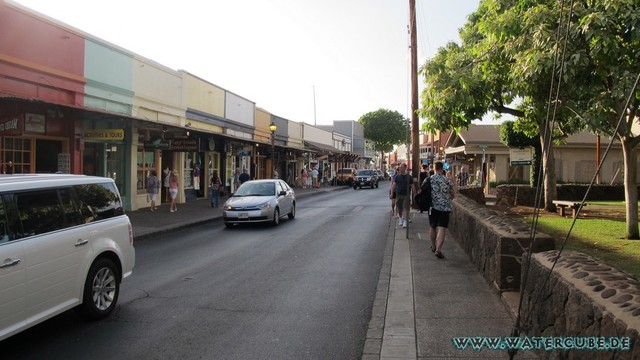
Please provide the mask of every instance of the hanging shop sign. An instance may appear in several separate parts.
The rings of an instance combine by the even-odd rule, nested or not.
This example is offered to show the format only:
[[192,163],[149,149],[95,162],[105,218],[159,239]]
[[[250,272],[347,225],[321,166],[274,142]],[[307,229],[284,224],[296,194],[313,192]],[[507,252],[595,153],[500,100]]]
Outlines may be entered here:
[[166,140],[158,138],[150,141],[145,141],[143,145],[144,149],[150,149],[169,150],[171,147],[171,142],[168,140]]
[[44,134],[46,126],[45,125],[45,116],[41,114],[26,113],[25,118],[25,132]]
[[124,140],[124,129],[89,129],[84,131],[83,138],[86,140],[111,141],[120,141]]
[[185,152],[192,152],[199,151],[199,139],[172,139],[171,142],[170,150],[174,151]]

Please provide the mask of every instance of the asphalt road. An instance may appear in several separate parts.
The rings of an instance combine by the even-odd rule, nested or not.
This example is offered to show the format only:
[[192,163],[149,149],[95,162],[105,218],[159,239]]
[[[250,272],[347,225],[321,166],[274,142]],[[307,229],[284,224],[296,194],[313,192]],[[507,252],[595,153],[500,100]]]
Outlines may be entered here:
[[73,312],[68,312],[0,343],[1,358],[13,359],[359,359],[362,353],[386,243],[389,217],[388,183],[377,189],[346,190],[300,199],[295,220],[283,219],[279,226],[244,226],[226,230],[220,221],[136,243],[136,265],[133,275],[123,285],[116,315],[100,322],[85,322]]

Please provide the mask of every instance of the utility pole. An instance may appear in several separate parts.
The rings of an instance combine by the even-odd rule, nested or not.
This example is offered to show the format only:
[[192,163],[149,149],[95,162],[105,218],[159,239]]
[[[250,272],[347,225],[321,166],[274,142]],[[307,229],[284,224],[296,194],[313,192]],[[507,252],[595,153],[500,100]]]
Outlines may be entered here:
[[314,113],[314,126],[317,125],[316,120],[316,102],[315,89],[315,85],[313,85],[313,95]]
[[418,69],[417,64],[417,40],[416,7],[415,0],[409,0],[410,34],[410,59],[411,99],[411,138],[412,146],[411,150],[412,158],[412,171],[411,176],[414,178],[418,178],[420,167],[420,163],[419,152],[420,148],[419,139],[419,121],[417,113],[418,107],[418,78],[417,73]]

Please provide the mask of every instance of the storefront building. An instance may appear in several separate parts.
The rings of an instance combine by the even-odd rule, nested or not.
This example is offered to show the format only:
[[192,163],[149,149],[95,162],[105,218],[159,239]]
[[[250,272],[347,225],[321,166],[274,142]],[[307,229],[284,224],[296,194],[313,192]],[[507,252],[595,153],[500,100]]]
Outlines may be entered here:
[[[185,71],[176,71],[14,3],[0,1],[0,164],[3,173],[70,173],[109,177],[115,180],[128,211],[147,207],[147,179],[154,172],[163,180],[170,171],[179,176],[178,203],[207,197],[209,184],[214,173],[219,175],[230,193],[239,186],[234,180],[238,172],[246,168],[252,178],[281,177],[294,186],[296,174],[305,166],[328,160],[327,154],[346,154],[341,149],[335,152],[331,131],[307,134],[303,131],[307,125],[282,118],[257,108],[254,102],[226,90]],[[304,144],[308,136],[327,146],[322,154]],[[163,186],[160,203],[170,201]],[[336,145],[346,148],[352,146],[349,141]]]

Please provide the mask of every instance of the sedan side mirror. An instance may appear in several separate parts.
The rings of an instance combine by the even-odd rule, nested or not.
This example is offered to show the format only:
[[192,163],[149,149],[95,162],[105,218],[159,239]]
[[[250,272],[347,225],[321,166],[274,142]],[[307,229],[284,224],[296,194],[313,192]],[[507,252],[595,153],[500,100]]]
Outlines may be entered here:
[[278,195],[279,196],[286,196],[286,191],[282,190],[284,191],[280,191]]

